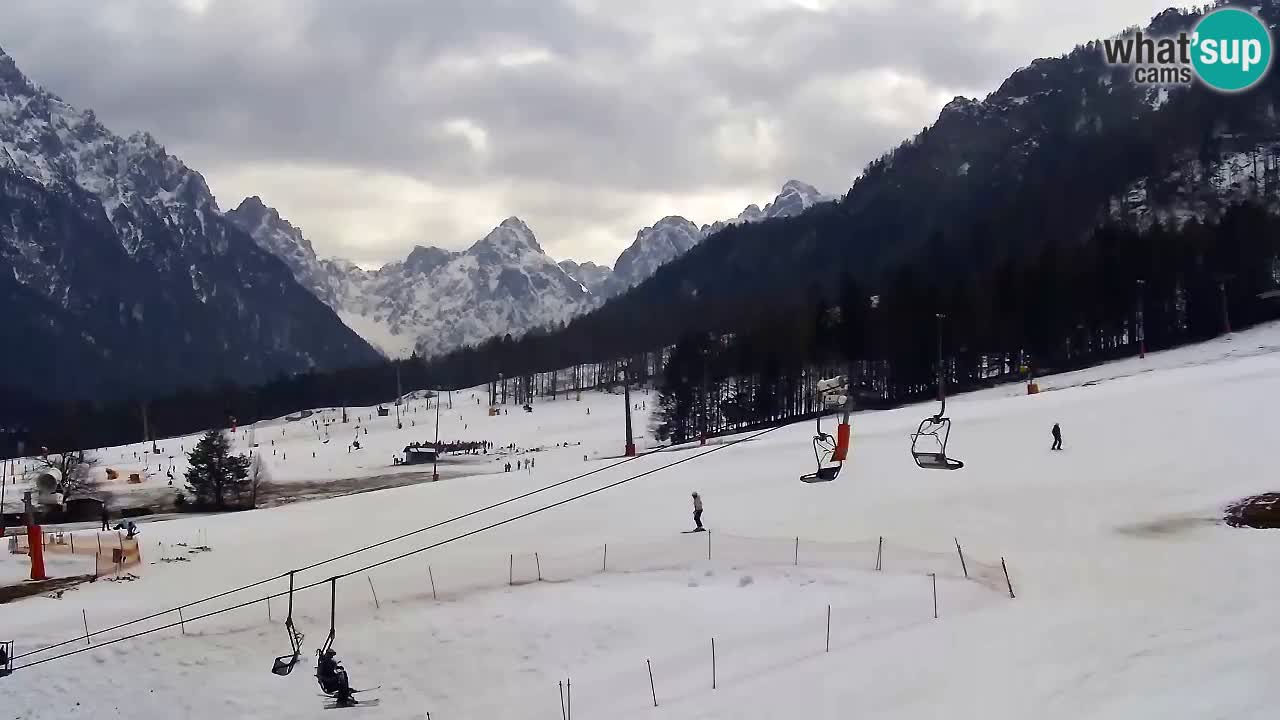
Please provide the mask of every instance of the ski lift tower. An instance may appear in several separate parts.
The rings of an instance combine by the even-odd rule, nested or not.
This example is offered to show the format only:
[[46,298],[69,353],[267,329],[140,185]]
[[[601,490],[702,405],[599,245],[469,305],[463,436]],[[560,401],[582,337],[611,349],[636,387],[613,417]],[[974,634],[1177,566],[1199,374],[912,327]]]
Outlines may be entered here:
[[394,404],[396,409],[397,429],[399,430],[403,428],[402,424],[400,411],[401,399],[403,395],[401,385],[400,367],[398,363],[396,365],[396,373],[397,395]]
[[439,444],[439,427],[441,398],[439,390],[435,390],[435,396],[436,414],[433,462],[433,468],[432,481],[435,482],[439,480],[438,467],[438,458],[440,453]]
[[629,387],[631,364],[629,358],[623,368],[623,377],[625,412],[625,446],[624,455],[628,457],[636,456],[636,447],[634,442]]
[[1232,331],[1230,322],[1228,297],[1226,287],[1228,282],[1234,280],[1234,275],[1227,273],[1215,273],[1214,278],[1217,283],[1221,300],[1222,328],[1223,334],[1231,334]]
[[1146,349],[1145,340],[1144,313],[1144,300],[1145,280],[1140,279],[1136,280],[1138,293],[1137,296],[1136,329],[1136,338],[1139,345],[1139,355],[1140,359],[1145,358]]

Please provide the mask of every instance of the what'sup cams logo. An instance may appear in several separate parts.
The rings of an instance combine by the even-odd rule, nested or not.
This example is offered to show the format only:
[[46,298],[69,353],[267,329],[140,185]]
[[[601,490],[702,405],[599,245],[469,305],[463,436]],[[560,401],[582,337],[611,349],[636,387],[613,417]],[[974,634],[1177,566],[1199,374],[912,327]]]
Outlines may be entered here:
[[1230,93],[1245,91],[1255,86],[1264,78],[1271,64],[1273,52],[1272,36],[1266,23],[1254,14],[1243,9],[1227,7],[1206,14],[1191,30],[1171,37],[1150,37],[1139,31],[1132,36],[1103,40],[1103,52],[1107,64],[1132,66],[1134,83],[1152,85],[1190,85],[1197,78],[1206,86],[1216,91]]

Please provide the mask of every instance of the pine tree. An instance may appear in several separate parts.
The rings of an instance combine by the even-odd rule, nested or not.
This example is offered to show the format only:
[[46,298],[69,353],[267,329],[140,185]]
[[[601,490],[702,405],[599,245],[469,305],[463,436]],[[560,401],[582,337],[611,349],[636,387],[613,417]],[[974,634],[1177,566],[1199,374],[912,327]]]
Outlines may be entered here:
[[189,467],[186,476],[188,487],[194,498],[194,503],[197,508],[227,509],[229,501],[240,502],[253,487],[249,477],[250,459],[245,455],[231,455],[229,441],[221,430],[209,430],[188,455]]

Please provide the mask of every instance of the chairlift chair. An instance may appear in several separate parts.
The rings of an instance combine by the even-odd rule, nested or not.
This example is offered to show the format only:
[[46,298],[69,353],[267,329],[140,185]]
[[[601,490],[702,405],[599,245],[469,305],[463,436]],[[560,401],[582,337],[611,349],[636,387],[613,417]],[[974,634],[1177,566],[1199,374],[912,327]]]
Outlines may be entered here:
[[289,593],[288,610],[285,625],[292,649],[292,653],[275,658],[272,670],[273,674],[284,676],[289,675],[300,660],[302,644],[304,636],[295,626],[292,619],[292,610],[294,586],[294,572],[289,572]]
[[0,641],[0,677],[4,677],[13,673],[13,641]]
[[940,414],[922,420],[916,432],[912,434],[912,455],[917,466],[923,469],[956,470],[965,467],[962,461],[946,456],[946,447],[951,425],[950,419]]
[[938,373],[937,377],[941,406],[938,413],[921,421],[916,432],[911,435],[912,441],[911,450],[913,458],[917,466],[922,469],[949,470],[957,470],[964,467],[964,463],[954,458],[947,456],[946,451],[952,421],[945,416],[946,398],[942,346],[942,326],[945,315],[937,313],[938,325]]
[[[351,688],[346,671],[337,660],[332,648],[336,633],[336,582],[338,578],[333,576],[330,580],[331,592],[331,617],[330,628],[325,643],[317,652],[316,679],[323,693],[335,699],[340,707],[350,706],[357,704],[354,696],[357,691]],[[321,672],[328,656],[333,656],[331,661],[335,675],[327,679]]]
[[837,404],[843,406],[841,420],[834,438],[822,430],[821,413],[816,420],[817,426],[816,433],[812,441],[817,469],[814,473],[803,475],[799,479],[806,483],[821,483],[833,481],[837,478],[848,453],[851,435],[849,421],[852,404],[852,396],[835,394],[841,391],[847,391],[847,379],[840,377],[820,381],[816,389],[822,404]]

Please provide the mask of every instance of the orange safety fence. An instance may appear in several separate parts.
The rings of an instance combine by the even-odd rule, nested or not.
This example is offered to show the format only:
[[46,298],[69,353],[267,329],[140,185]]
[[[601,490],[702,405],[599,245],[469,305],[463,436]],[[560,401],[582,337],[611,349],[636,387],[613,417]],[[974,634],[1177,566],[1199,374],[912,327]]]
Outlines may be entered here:
[[[98,532],[77,534],[69,532],[43,533],[43,546],[45,554],[95,556],[95,575],[100,576],[119,572],[141,564],[140,546],[137,539],[129,539],[119,532],[102,533]],[[9,538],[9,551],[14,554],[30,554],[29,541],[26,535],[16,535]]]

